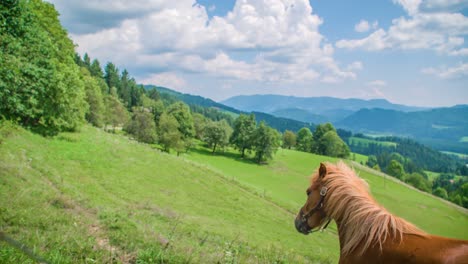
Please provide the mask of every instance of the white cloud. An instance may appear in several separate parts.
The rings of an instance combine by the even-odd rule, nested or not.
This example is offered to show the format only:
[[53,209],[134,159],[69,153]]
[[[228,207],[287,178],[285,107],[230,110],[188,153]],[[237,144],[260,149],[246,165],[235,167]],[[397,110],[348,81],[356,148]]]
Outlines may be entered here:
[[365,20],[361,20],[358,24],[356,24],[354,28],[356,30],[354,31],[361,32],[365,32],[369,31],[370,27],[370,26],[369,22]]
[[450,52],[449,55],[456,56],[468,56],[468,48],[461,48],[463,49],[455,50]]
[[[88,52],[91,57],[104,61],[111,61],[119,65],[126,65],[151,72],[195,72],[217,77],[266,82],[307,82],[317,80],[322,76],[330,76],[339,81],[356,78],[356,65],[342,69],[333,57],[333,46],[328,43],[318,30],[323,20],[313,13],[309,1],[305,0],[238,0],[235,4],[233,10],[223,17],[216,16],[209,18],[206,8],[194,0],[164,1],[139,0],[134,2],[125,9],[127,2],[122,0],[116,1],[106,0],[102,2],[71,0],[71,6],[82,6],[76,10],[84,10],[94,16],[86,23],[95,30],[84,33],[78,30],[70,35],[79,46],[77,50],[81,53]],[[112,14],[119,13],[113,22],[106,26],[98,19],[100,14]],[[141,10],[145,11],[139,16],[133,15]],[[70,8],[64,5],[60,8]]]
[[406,11],[409,15],[413,15],[417,13],[419,11],[419,7],[422,1],[423,0],[394,0],[394,2],[400,4]]
[[344,39],[336,42],[336,47],[340,48],[355,49],[362,49],[372,51],[376,51],[386,49],[398,49],[407,50],[422,49],[433,50],[442,54],[461,55],[466,52],[463,51],[464,39],[468,34],[468,18],[461,13],[444,11],[432,12],[421,11],[420,6],[427,6],[427,3],[420,0],[396,0],[395,2],[401,5],[407,12],[410,18],[400,17],[393,20],[391,26],[386,30],[382,29],[378,29],[365,38],[348,40]]
[[143,79],[139,81],[143,84],[151,84],[166,87],[174,88],[182,91],[187,84],[185,80],[177,75],[177,74],[169,72],[164,72],[166,73],[152,74],[144,79]]
[[358,61],[356,61],[352,63],[347,66],[346,69],[350,71],[362,70],[363,69],[363,65],[362,62]]
[[468,76],[468,63],[462,63],[454,67],[439,67],[438,69],[431,67],[422,69],[421,72],[425,74],[433,75],[441,79],[454,79]]
[[468,2],[465,0],[426,0],[422,3],[421,8],[424,10],[429,10],[427,11],[436,10],[460,10],[464,8],[468,7]]
[[383,50],[381,49],[389,48],[391,44],[385,40],[387,33],[382,29],[378,29],[366,38],[354,40],[340,40],[336,42],[336,47],[341,48],[354,49],[359,48],[363,48],[370,51]]
[[369,82],[368,81],[367,85],[373,87],[382,87],[387,86],[387,83],[385,81],[381,80],[374,80]]
[[216,10],[216,6],[214,5],[212,5],[208,7],[208,11],[212,12]]

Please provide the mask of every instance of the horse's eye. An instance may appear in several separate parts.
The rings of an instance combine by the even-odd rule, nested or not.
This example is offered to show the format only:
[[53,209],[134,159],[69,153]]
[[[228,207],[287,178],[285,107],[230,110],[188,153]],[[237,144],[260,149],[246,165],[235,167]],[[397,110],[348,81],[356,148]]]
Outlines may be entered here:
[[309,196],[311,192],[312,191],[307,190],[306,192],[307,196]]

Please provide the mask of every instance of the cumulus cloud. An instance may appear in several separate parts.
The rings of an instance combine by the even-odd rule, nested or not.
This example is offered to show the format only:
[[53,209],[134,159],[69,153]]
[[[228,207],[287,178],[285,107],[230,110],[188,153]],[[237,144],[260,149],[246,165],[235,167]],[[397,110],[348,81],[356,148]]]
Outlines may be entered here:
[[[380,28],[373,32],[367,37],[360,39],[345,39],[337,41],[336,47],[350,49],[362,49],[372,51],[376,51],[386,49],[398,49],[407,50],[422,49],[433,50],[442,54],[461,55],[465,54],[464,47],[464,39],[468,34],[468,18],[460,12],[439,10],[434,10],[434,8],[442,6],[442,2],[438,1],[404,0],[395,0],[394,2],[402,6],[410,17],[400,17],[393,20],[391,26],[386,30]],[[458,6],[454,3],[459,1],[448,1],[453,3],[444,5],[444,7],[453,6]],[[433,8],[432,10],[428,11],[428,7]],[[364,30],[365,24],[362,28]]]
[[375,21],[371,24],[366,20],[361,19],[360,22],[356,24],[354,28],[356,32],[361,32],[361,33],[369,31],[372,27],[372,29],[376,29],[378,27],[378,23],[379,22]]
[[435,68],[431,67],[422,69],[421,72],[425,74],[433,75],[441,79],[454,79],[468,76],[468,63],[462,63],[458,65],[453,67],[443,67]]
[[364,20],[362,20],[357,24],[356,24],[354,28],[355,28],[355,31],[360,32],[366,32],[370,29],[370,25],[369,25],[368,21]]
[[80,53],[88,52],[91,57],[126,65],[149,72],[195,72],[222,78],[272,82],[304,82],[319,80],[321,76],[329,76],[339,81],[356,78],[356,66],[341,68],[333,57],[333,46],[327,42],[318,30],[323,20],[314,13],[308,0],[245,0],[236,2],[232,11],[223,17],[215,16],[210,18],[205,7],[199,4],[195,0],[165,1],[161,0],[115,1],[87,1],[69,0],[66,6],[61,1],[53,0],[58,6],[59,11],[66,14],[64,20],[75,22],[86,14],[88,18],[80,28],[70,27],[72,39],[76,42]]
[[421,5],[422,0],[394,0],[394,2],[400,4],[405,10],[409,15],[413,15],[417,13],[419,9],[420,3]]

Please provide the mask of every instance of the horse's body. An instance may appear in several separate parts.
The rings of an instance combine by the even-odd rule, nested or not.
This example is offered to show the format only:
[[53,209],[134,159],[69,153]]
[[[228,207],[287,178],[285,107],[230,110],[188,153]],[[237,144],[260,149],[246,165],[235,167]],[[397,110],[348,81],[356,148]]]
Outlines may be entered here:
[[[352,252],[345,256],[340,255],[340,263],[405,263],[454,263],[468,263],[468,242],[465,241],[429,235],[425,237],[409,234],[403,234],[402,242],[388,241],[382,244],[382,249],[378,246],[371,246],[365,250],[362,254]],[[359,252],[359,246],[356,251]]]
[[340,242],[340,263],[468,263],[468,241],[453,239],[430,235],[422,231],[410,223],[389,213],[386,209],[376,203],[369,193],[367,184],[361,179],[348,167],[341,162],[336,165],[330,164],[321,164],[319,171],[312,179],[311,185],[307,190],[308,199],[296,218],[295,223],[297,230],[304,234],[310,233],[314,228],[322,226],[327,218],[335,220],[337,224]]

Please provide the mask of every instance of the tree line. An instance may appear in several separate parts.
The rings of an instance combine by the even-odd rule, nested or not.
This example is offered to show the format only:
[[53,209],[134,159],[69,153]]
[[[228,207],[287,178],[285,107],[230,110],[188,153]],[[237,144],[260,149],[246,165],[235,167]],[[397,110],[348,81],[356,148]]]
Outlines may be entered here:
[[350,150],[347,144],[341,139],[336,130],[331,123],[327,123],[323,124],[317,125],[313,133],[311,131],[308,127],[304,127],[299,130],[297,134],[289,130],[285,131],[283,138],[283,143],[284,147],[289,148],[295,147],[297,150],[322,155],[334,157],[345,158],[349,157],[350,153]]

